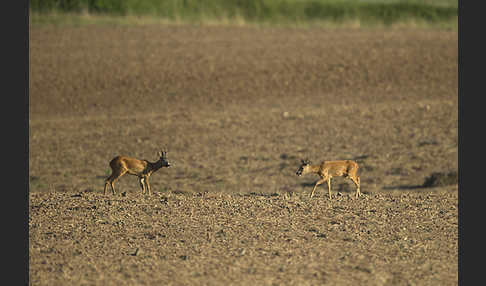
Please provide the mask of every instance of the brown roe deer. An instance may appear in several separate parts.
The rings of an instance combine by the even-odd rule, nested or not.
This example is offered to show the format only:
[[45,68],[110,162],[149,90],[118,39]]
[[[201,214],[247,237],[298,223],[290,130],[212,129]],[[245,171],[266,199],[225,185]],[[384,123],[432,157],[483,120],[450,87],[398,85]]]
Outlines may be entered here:
[[360,195],[360,178],[357,174],[358,169],[358,165],[355,161],[349,160],[328,161],[324,161],[319,165],[312,165],[309,160],[302,160],[301,163],[302,163],[296,174],[300,176],[310,173],[314,173],[320,176],[320,179],[315,183],[314,187],[310,196],[312,198],[317,187],[319,185],[327,181],[329,193],[329,199],[331,199],[331,178],[336,177],[343,177],[351,179],[357,187],[356,194],[357,199]]
[[148,190],[148,194],[151,195],[151,190],[149,180],[150,175],[158,170],[162,167],[169,167],[171,166],[167,159],[167,151],[161,151],[157,153],[159,160],[153,163],[146,160],[140,160],[135,158],[123,156],[117,156],[111,160],[109,164],[112,170],[112,174],[105,180],[104,193],[105,195],[108,185],[110,185],[112,190],[112,194],[116,194],[114,186],[114,182],[125,174],[128,173],[128,174],[137,176],[142,190],[142,194],[144,194],[146,189]]

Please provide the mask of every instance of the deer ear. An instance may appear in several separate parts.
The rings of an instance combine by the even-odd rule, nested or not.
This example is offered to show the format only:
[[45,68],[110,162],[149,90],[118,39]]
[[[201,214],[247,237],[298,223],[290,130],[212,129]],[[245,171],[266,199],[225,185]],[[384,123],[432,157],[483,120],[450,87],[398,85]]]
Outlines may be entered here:
[[160,150],[158,153],[157,151],[157,156],[160,157],[162,156],[162,152]]

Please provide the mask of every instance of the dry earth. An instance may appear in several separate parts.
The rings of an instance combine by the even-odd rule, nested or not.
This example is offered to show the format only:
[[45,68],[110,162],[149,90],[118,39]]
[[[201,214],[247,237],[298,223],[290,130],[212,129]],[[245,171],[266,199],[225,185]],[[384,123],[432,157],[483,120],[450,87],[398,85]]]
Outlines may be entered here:
[[[430,174],[458,172],[457,30],[397,28],[328,29],[324,28],[155,26],[86,26],[34,26],[30,27],[29,194],[29,277],[31,285],[146,285],[150,284],[265,285],[456,285],[458,281],[457,184],[427,188],[422,185]],[[151,177],[153,196],[141,196],[137,179],[128,175],[117,181],[118,196],[102,195],[104,180],[110,173],[108,162],[117,154],[155,160],[158,149],[167,147],[172,168],[160,170]],[[294,175],[303,157],[317,163],[323,160],[354,159],[359,163],[363,196],[355,201],[353,182],[338,177],[332,181],[334,200],[328,201],[326,184],[319,187],[315,198],[307,198],[317,177]]]

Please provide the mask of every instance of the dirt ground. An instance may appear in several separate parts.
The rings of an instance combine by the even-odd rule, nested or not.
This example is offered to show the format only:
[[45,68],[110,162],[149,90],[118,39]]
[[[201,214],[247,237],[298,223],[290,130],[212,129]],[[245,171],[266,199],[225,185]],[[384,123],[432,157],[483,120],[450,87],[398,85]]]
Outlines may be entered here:
[[[442,29],[402,28],[324,28],[156,26],[34,26],[30,27],[29,176],[29,273],[30,285],[320,285],[456,285],[458,281],[458,184],[425,188],[423,183],[430,174],[458,172],[458,109],[458,31]],[[151,176],[152,196],[141,196],[137,178],[127,175],[115,183],[118,195],[103,195],[104,180],[110,173],[109,161],[118,154],[156,161],[156,151],[166,147],[172,168],[160,170]],[[362,197],[354,199],[355,184],[341,177],[332,180],[333,200],[328,200],[326,184],[318,187],[315,198],[308,198],[317,176],[296,177],[295,173],[304,157],[316,163],[326,160],[355,159],[360,167]]]

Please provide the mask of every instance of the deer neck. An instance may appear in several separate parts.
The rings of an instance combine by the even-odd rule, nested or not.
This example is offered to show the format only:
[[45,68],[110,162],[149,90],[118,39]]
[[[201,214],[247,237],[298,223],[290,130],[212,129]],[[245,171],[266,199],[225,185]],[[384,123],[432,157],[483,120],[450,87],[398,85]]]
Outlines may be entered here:
[[150,173],[154,172],[161,168],[163,166],[162,161],[160,158],[159,160],[154,163],[150,162],[148,162],[148,166],[147,170],[148,169]]
[[320,174],[321,170],[321,165],[311,165],[310,168],[310,173]]

